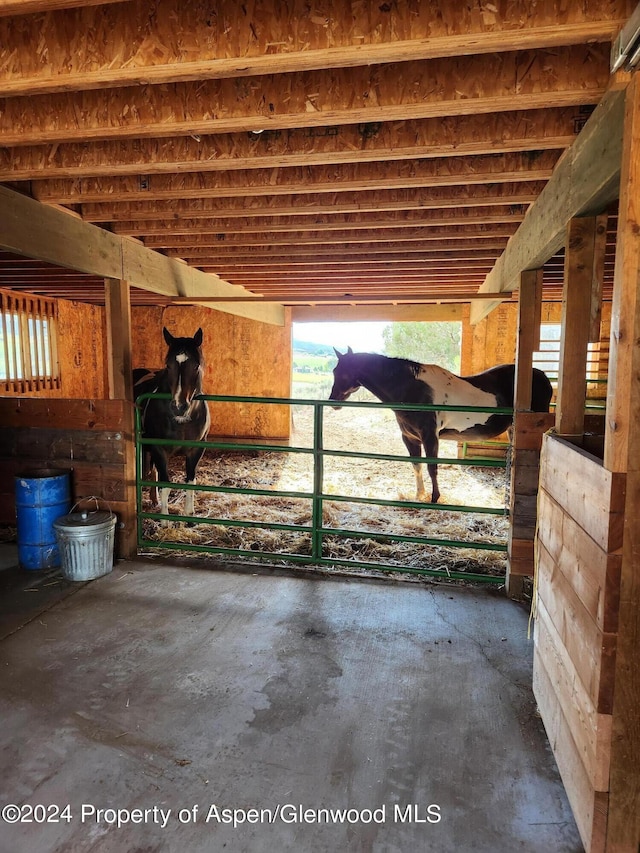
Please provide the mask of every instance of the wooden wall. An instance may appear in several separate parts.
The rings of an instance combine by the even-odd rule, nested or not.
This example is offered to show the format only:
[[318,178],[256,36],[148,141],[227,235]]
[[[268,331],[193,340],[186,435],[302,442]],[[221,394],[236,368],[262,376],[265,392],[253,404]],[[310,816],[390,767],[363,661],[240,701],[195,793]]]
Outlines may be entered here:
[[533,683],[535,694],[584,845],[589,853],[604,851],[609,800],[609,780],[622,543],[625,503],[625,474],[607,471],[600,460],[558,436],[546,435],[542,448],[539,506],[537,589]]
[[[503,303],[477,324],[472,326],[469,320],[469,308],[465,310],[463,318],[461,373],[466,374],[476,373],[498,364],[515,362],[515,356],[518,316],[518,307],[516,303]],[[561,323],[561,303],[551,302],[542,304],[542,323]]]
[[[106,332],[104,308],[75,301],[58,300],[57,345],[60,387],[53,389],[39,389],[36,393],[39,398],[101,399],[106,396],[107,380],[106,349],[105,344]],[[21,396],[16,392],[8,390],[3,392],[5,396]]]
[[107,395],[106,323],[104,307],[72,301],[58,300],[58,344],[61,386],[59,396],[63,398],[104,399]]
[[[166,350],[161,327],[166,326],[173,335],[190,336],[201,326],[204,332],[203,353],[207,365],[204,380],[205,393],[239,396],[289,397],[291,392],[291,327],[290,320],[282,327],[195,306],[137,307],[132,309],[132,354],[134,367],[161,367]],[[290,407],[267,404],[250,404],[212,403],[212,436],[288,440],[290,433]]]
[[[71,471],[73,502],[97,494],[119,517],[117,552],[126,554],[135,522],[135,504],[132,456],[133,404],[123,400],[107,400],[106,317],[103,307],[60,300],[58,307],[58,341],[61,387],[47,394],[0,396],[0,524],[15,524],[14,476],[45,468]],[[163,324],[175,335],[193,335],[200,325],[204,332],[204,352],[208,365],[205,389],[212,394],[289,397],[291,369],[291,326],[275,326],[197,306],[158,308],[135,308],[132,312],[133,366],[161,367],[166,349],[162,334]],[[288,406],[213,404],[214,434],[286,440],[289,436],[290,415]]]
[[15,507],[14,478],[42,468],[71,472],[71,501],[76,502],[87,496],[99,496],[103,508],[109,508],[118,515],[116,553],[120,553],[119,542],[130,533],[135,522],[131,474],[127,475],[127,443],[133,440],[131,428],[131,404],[121,400],[12,398],[1,397],[0,405],[0,523],[15,524]]

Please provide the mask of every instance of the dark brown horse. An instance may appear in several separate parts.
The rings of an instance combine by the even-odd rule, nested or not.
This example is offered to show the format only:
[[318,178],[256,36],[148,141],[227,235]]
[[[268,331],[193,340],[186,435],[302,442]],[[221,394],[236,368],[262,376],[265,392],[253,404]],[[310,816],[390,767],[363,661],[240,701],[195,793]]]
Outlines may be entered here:
[[[475,375],[460,377],[439,366],[369,353],[354,353],[350,348],[343,354],[335,350],[338,362],[334,370],[334,381],[329,400],[344,401],[358,388],[364,387],[384,403],[505,408],[512,408],[514,400],[515,366],[511,364],[497,366]],[[439,439],[481,440],[498,436],[511,426],[512,415],[465,411],[444,410],[414,412],[407,410],[394,411],[410,456],[419,458],[423,446],[427,458],[437,458]],[[532,411],[548,412],[552,395],[552,387],[546,375],[534,367],[532,389]],[[437,477],[437,464],[427,463],[432,485],[431,502],[436,503],[440,496]],[[427,500],[420,463],[414,463],[418,500]]]
[[[136,397],[146,393],[171,394],[171,399],[148,398],[142,402],[142,438],[170,439],[179,443],[175,445],[143,444],[143,478],[148,480],[153,470],[155,479],[169,483],[168,460],[173,454],[185,455],[185,482],[193,485],[196,481],[196,469],[205,449],[201,447],[180,446],[179,441],[200,441],[206,439],[210,425],[210,415],[207,402],[197,397],[203,393],[202,384],[204,365],[201,349],[203,333],[200,328],[193,337],[175,337],[164,327],[163,334],[168,347],[164,369],[157,371],[140,368],[133,371],[134,393]],[[194,490],[186,490],[185,514],[191,517],[194,513]],[[161,514],[168,514],[169,487],[162,487],[161,492]],[[157,504],[157,489],[152,489],[151,496],[153,504]]]

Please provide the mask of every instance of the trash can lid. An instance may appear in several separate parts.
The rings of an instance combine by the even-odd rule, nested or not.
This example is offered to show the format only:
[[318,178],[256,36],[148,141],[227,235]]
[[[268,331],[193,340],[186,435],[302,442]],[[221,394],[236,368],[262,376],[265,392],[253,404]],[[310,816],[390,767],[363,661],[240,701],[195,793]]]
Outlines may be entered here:
[[109,521],[114,517],[111,512],[99,510],[90,512],[89,511],[73,512],[58,518],[53,522],[54,526],[83,528],[93,525],[104,524]]

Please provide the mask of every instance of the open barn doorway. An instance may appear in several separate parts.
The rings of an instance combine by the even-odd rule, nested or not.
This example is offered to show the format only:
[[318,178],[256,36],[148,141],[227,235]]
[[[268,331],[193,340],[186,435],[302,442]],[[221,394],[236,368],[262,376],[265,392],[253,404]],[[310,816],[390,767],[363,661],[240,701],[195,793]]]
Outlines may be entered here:
[[342,351],[350,347],[355,351],[380,353],[388,356],[408,358],[423,363],[434,363],[458,373],[461,365],[462,321],[418,322],[294,322],[292,328],[293,365],[292,370],[292,397],[328,396],[331,386],[331,372],[335,363],[334,347]]

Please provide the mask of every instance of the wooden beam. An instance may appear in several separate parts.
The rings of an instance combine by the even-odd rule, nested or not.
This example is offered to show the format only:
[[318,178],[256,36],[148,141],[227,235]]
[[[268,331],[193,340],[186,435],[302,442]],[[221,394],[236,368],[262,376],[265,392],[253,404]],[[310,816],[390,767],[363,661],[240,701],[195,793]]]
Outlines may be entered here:
[[[7,21],[0,33],[0,43],[11,46],[5,84],[10,95],[140,85],[313,71],[326,68],[351,68],[365,65],[478,54],[493,54],[506,50],[554,48],[581,43],[610,42],[626,19],[627,9],[624,0],[612,0],[605,5],[592,0],[566,6],[562,11],[562,26],[558,26],[555,4],[541,4],[526,0],[512,0],[507,10],[496,4],[486,8],[462,8],[453,0],[440,0],[437,16],[431,10],[404,3],[375,5],[346,2],[333,7],[311,7],[301,0],[291,3],[283,13],[275,13],[268,4],[255,4],[238,16],[236,0],[220,0],[213,9],[205,0],[184,3],[176,0],[139,1],[121,9],[107,7],[98,13],[86,9],[58,14],[53,27],[48,20]],[[2,0],[7,13],[67,6],[80,5],[78,0]]]
[[587,355],[591,316],[591,289],[595,256],[596,221],[595,217],[572,219],[568,226],[566,242],[559,367],[556,413],[556,430],[561,435],[574,438],[581,437],[584,431],[586,392]]
[[464,306],[460,304],[444,304],[440,305],[428,304],[413,305],[405,304],[394,305],[358,304],[357,305],[309,306],[294,306],[290,309],[293,323],[316,322],[350,322],[373,321],[395,322],[462,321]]
[[31,15],[37,13],[49,12],[70,9],[77,7],[99,6],[113,3],[130,2],[130,0],[0,0],[0,17],[16,15]]
[[[494,225],[431,225],[427,222],[417,226],[400,228],[364,228],[360,230],[344,228],[335,231],[316,229],[308,231],[265,232],[259,233],[221,233],[213,227],[208,232],[215,237],[217,243],[236,247],[338,244],[342,246],[346,241],[355,244],[365,242],[388,242],[400,244],[409,241],[436,241],[442,239],[476,239],[479,247],[484,239],[508,238],[515,232],[518,223],[498,223]],[[123,223],[114,228],[114,233],[124,236],[141,237],[156,236],[155,246],[173,246],[176,237],[182,235],[192,235],[198,245],[202,244],[202,239],[192,220],[184,220],[175,225],[168,222],[136,223]],[[204,226],[203,231],[205,237],[208,229]]]
[[626,471],[626,489],[614,696],[609,807],[606,850],[615,853],[638,850],[640,846],[640,651],[640,429],[640,297],[640,76],[636,73],[627,91],[624,125],[624,139],[613,299],[604,465],[609,471]]
[[609,80],[609,51],[605,45],[558,47],[550,51],[511,52],[398,63],[392,66],[362,66],[289,74],[279,74],[235,80],[169,83],[162,86],[133,86],[83,92],[81,107],[75,92],[6,98],[0,103],[0,135],[5,146],[36,145],[52,143],[227,133],[418,119],[511,111],[516,102],[522,110],[574,106],[599,103]]
[[[174,254],[181,256],[191,256],[192,250],[201,255],[201,250],[208,247],[210,251],[205,253],[212,263],[225,258],[250,257],[300,259],[341,256],[346,258],[354,254],[361,255],[365,253],[371,257],[394,256],[401,253],[408,257],[417,253],[423,256],[444,251],[451,251],[464,257],[468,251],[493,251],[497,254],[505,248],[509,235],[461,233],[457,225],[455,234],[444,237],[440,234],[435,235],[436,239],[422,239],[406,242],[380,242],[376,240],[361,242],[329,243],[324,256],[322,247],[312,245],[252,245],[238,247],[215,240],[215,235],[170,235],[145,238],[144,243],[150,248],[169,248],[175,250]],[[433,236],[434,229],[430,229],[429,237]]]
[[[84,222],[72,214],[41,203],[0,185],[0,248],[65,267],[85,272],[105,278],[127,281],[133,286],[170,296],[219,296],[240,295],[246,292],[244,288],[231,285],[216,276],[204,273],[176,260],[160,255],[136,242],[110,233]],[[255,306],[231,305],[222,310],[281,326],[284,322],[284,309],[278,306]]]
[[48,145],[0,149],[0,181],[103,177],[122,175],[141,175],[258,169],[442,157],[456,157],[537,150],[565,149],[575,140],[576,132],[576,108],[545,109],[417,120],[372,125],[266,131],[261,134],[243,133],[177,137],[165,139],[107,140],[101,142],[60,144],[53,149]]
[[[285,234],[271,235],[267,241],[262,235],[226,235],[214,242],[225,247],[271,247],[338,246],[376,243],[381,247],[385,242],[400,250],[405,243],[418,242],[425,244],[439,242],[440,248],[444,245],[451,247],[458,240],[474,243],[476,248],[483,246],[485,241],[507,240],[516,230],[516,224],[501,224],[490,227],[476,226],[440,226],[399,229],[373,229],[358,231],[345,230],[325,233],[321,231],[305,232],[303,236]],[[154,242],[147,244],[156,247],[170,247],[178,245],[175,240],[180,236],[192,234],[194,230],[185,225],[174,226],[174,232],[163,236],[162,228],[151,225],[134,232],[140,236],[154,236]],[[198,245],[206,244],[206,239],[201,238],[198,233],[191,239]],[[125,234],[129,234],[132,229],[124,228]]]
[[[625,94],[624,89],[613,88],[603,98],[574,144],[559,161],[551,178],[537,200],[528,211],[522,224],[482,286],[483,290],[493,292],[514,289],[522,270],[538,268],[562,247],[566,224],[574,217],[600,213],[618,197],[622,148],[622,132]],[[473,305],[470,322],[477,323],[496,306],[489,302]]]
[[473,186],[478,184],[544,181],[549,179],[560,155],[559,151],[544,151],[534,155],[518,153],[487,155],[477,157],[432,159],[394,163],[385,162],[271,170],[230,171],[223,173],[193,173],[149,176],[141,181],[140,176],[126,178],[49,181],[35,182],[31,191],[38,200],[58,204],[100,202],[167,200],[229,198],[354,191],[391,190],[431,187]]
[[[375,296],[364,294],[357,296],[358,303],[378,303],[399,304],[403,303],[422,304],[449,302],[462,303],[479,298],[487,298],[483,295],[471,292],[457,292],[452,290],[429,293],[422,295],[399,295]],[[276,300],[287,305],[299,304],[303,305],[314,304],[351,304],[354,300],[354,296],[313,294],[287,297],[281,296],[271,298],[257,294],[253,296],[227,297],[221,297],[218,301],[222,303],[227,302],[250,302],[256,300],[262,303]],[[195,304],[212,301],[211,297],[175,297],[171,300],[173,304]],[[510,294],[496,294],[495,297],[506,301],[513,301]]]
[[[346,214],[338,212],[321,216],[259,216],[210,220],[208,213],[202,212],[203,226],[219,233],[271,233],[323,229],[328,231],[348,228],[355,230],[374,227],[379,228],[401,228],[411,226],[458,225],[469,224],[518,223],[523,220],[525,213],[524,207],[519,210],[504,206],[494,206],[452,209],[440,209],[364,213],[360,214]],[[93,221],[105,221],[116,222],[120,219],[131,222],[143,222],[140,228],[148,227],[146,223],[167,219],[167,213],[160,202],[155,210],[141,215],[132,220],[122,216],[117,207],[111,209],[113,215]],[[181,215],[190,222],[200,218],[200,210],[190,210],[188,202],[180,206]],[[90,221],[83,209],[83,220]],[[99,205],[102,209],[108,205]]]
[[[225,218],[244,218],[281,215],[303,217],[333,214],[366,213],[391,211],[466,208],[481,206],[528,205],[535,201],[546,183],[542,180],[482,185],[460,185],[379,190],[375,191],[345,191],[329,193],[306,192],[302,194],[223,197],[219,198],[195,197],[187,202],[182,198],[148,201],[121,201],[117,204],[107,201],[100,203],[82,202],[82,215],[87,221],[98,222],[152,218],[155,210],[164,212],[164,218],[175,218],[188,209],[194,217],[204,213],[212,219]],[[42,190],[41,185],[34,185],[36,193]],[[69,203],[73,200],[65,197],[64,202]]]

